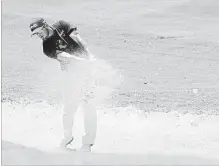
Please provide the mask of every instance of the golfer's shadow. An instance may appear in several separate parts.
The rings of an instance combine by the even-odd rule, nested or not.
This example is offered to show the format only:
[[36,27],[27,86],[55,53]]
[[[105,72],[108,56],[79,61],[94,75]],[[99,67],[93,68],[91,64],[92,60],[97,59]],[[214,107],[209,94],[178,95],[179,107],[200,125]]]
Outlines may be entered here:
[[168,155],[159,153],[149,154],[112,154],[90,153],[81,153],[73,151],[60,151],[55,149],[49,152],[42,151],[34,148],[27,147],[2,140],[2,161],[3,165],[152,165],[150,164],[157,165],[187,165],[196,164],[194,165],[200,164],[204,165],[215,164],[213,165],[219,164],[219,160],[206,159],[199,157],[188,155]]

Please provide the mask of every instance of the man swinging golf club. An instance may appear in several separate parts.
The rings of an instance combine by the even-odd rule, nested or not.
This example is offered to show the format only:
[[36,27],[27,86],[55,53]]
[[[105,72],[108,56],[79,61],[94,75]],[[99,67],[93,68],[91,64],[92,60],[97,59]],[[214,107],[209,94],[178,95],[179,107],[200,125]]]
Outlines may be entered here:
[[85,96],[90,96],[87,98],[83,96],[85,92],[84,88],[89,84],[88,81],[91,76],[90,64],[92,60],[92,57],[88,50],[85,46],[77,31],[77,27],[73,26],[69,23],[65,21],[61,20],[56,22],[51,26],[42,18],[37,18],[30,24],[30,28],[32,35],[36,35],[42,39],[43,43],[43,53],[50,58],[57,60],[60,63],[61,69],[63,72],[63,79],[64,83],[63,85],[64,103],[63,120],[64,138],[61,140],[60,147],[64,148],[73,141],[74,138],[72,134],[72,130],[74,122],[74,115],[81,101],[84,101],[83,109],[84,111],[84,117],[85,135],[82,140],[83,146],[79,149],[82,151],[90,152],[95,140],[97,127],[97,119],[96,110],[94,106],[93,97],[91,92]]

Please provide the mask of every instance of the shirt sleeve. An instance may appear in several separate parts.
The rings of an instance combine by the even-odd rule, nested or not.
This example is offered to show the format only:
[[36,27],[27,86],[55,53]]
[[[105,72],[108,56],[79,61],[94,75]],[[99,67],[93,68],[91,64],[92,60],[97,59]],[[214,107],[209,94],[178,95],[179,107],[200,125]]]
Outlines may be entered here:
[[77,27],[74,25],[67,22],[63,20],[61,20],[59,21],[52,25],[54,26],[51,26],[57,30],[59,34],[61,34],[65,36],[69,36],[73,31],[77,30]]

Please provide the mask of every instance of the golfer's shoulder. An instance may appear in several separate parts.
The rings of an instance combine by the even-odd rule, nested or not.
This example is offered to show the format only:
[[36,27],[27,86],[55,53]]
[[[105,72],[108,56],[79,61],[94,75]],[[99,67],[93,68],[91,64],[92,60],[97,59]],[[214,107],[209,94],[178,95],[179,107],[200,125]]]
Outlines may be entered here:
[[60,32],[63,31],[66,33],[64,34],[69,34],[73,31],[77,29],[77,27],[71,23],[67,21],[63,20],[58,20],[60,21],[56,21],[52,26],[60,31]]

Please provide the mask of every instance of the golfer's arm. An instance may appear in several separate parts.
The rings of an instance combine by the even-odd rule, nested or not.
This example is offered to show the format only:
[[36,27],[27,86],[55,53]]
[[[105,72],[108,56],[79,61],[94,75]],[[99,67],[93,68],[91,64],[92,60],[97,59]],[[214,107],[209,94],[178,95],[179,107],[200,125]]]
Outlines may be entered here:
[[71,32],[70,37],[76,41],[77,42],[85,47],[86,45],[85,41],[83,40],[82,39],[78,33],[72,33]]
[[87,45],[83,39],[82,39],[78,33],[72,33],[70,36],[70,37],[81,45],[82,45],[84,49],[85,49],[88,54],[89,57],[93,57],[92,56],[86,45]]

